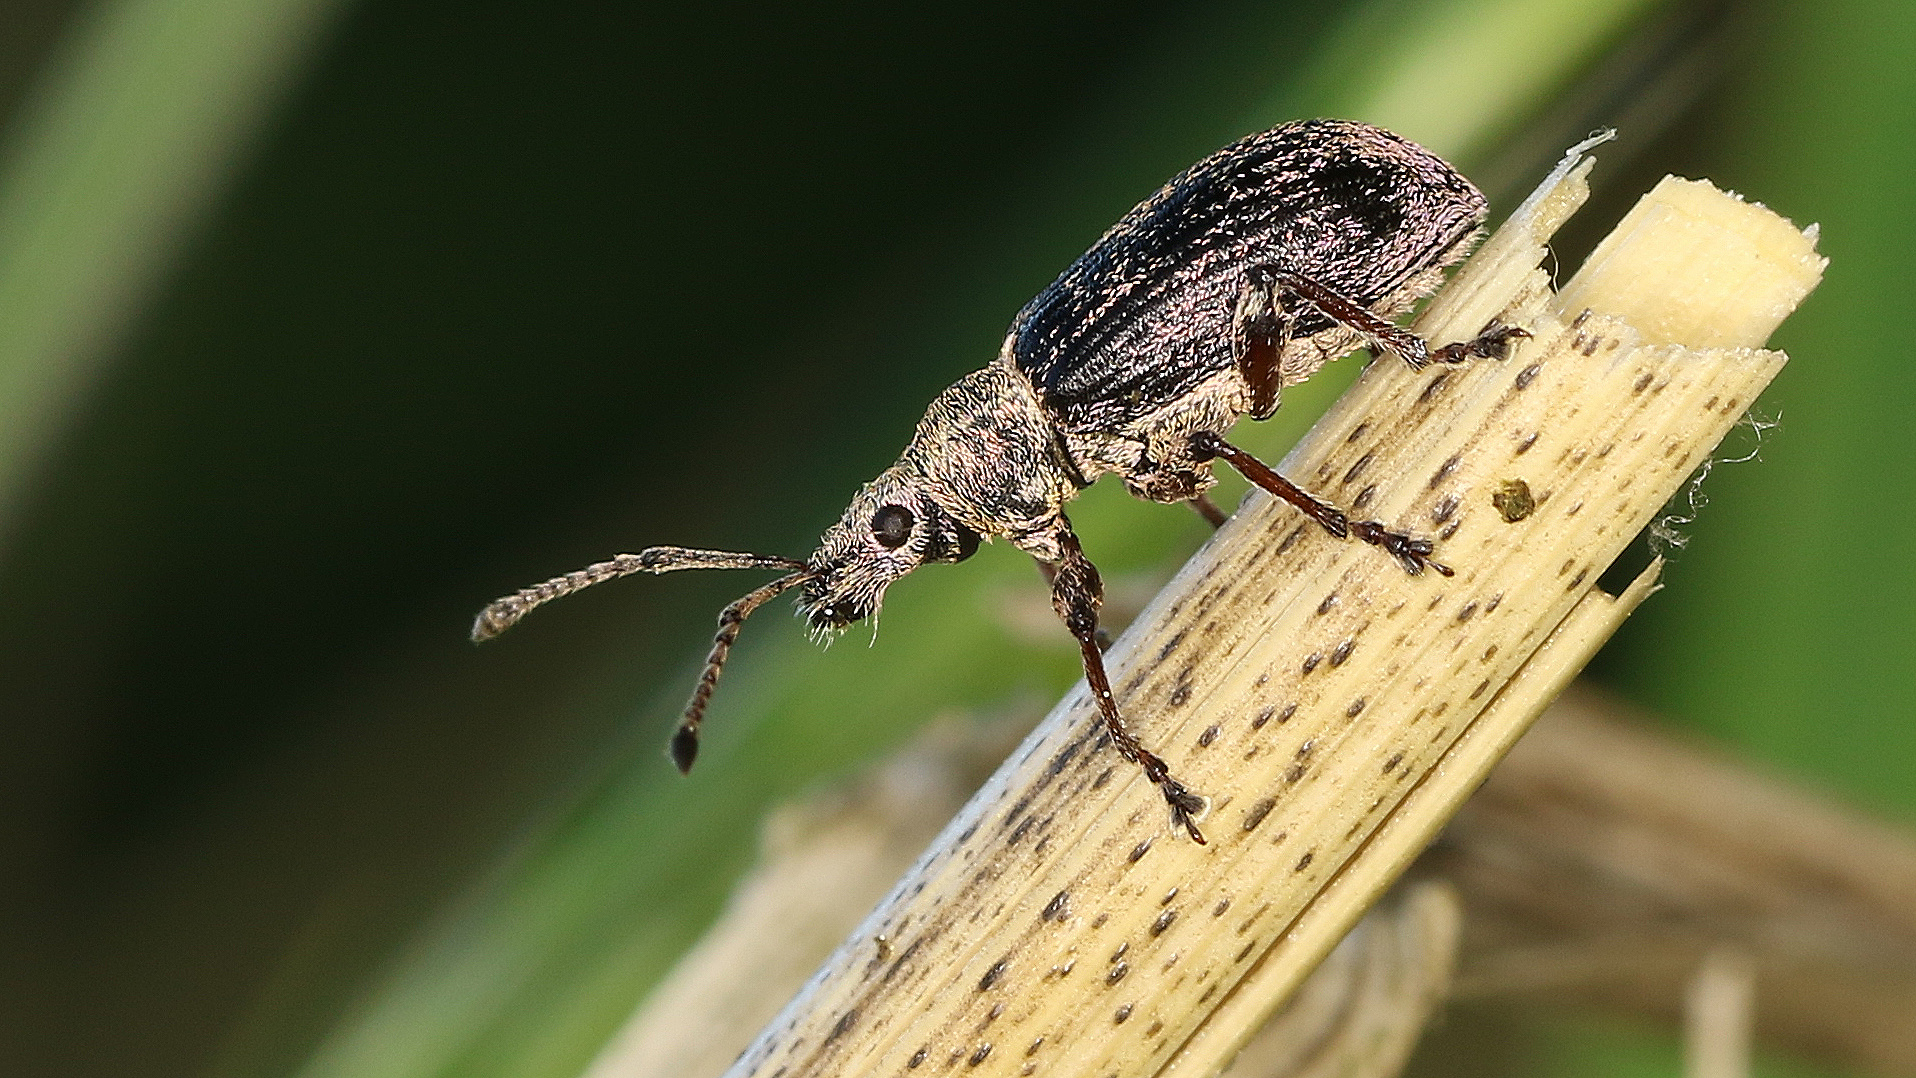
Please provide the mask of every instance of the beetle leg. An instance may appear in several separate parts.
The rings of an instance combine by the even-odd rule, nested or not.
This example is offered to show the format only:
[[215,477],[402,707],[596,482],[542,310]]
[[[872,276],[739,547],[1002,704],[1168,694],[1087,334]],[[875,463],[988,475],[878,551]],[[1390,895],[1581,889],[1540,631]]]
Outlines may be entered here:
[[[1057,566],[1034,556],[1034,562],[1048,585],[1055,589],[1058,572]],[[1112,639],[1109,632],[1100,625],[1095,631],[1095,639],[1100,652],[1107,651],[1112,643]]]
[[[1401,357],[1414,371],[1432,362],[1459,363],[1473,357],[1504,358],[1512,339],[1530,337],[1529,332],[1494,320],[1472,340],[1447,345],[1433,351],[1424,339],[1371,311],[1359,303],[1308,276],[1274,265],[1253,266],[1246,274],[1252,280],[1301,299],[1338,324],[1363,336],[1373,345]],[[1277,294],[1272,296],[1273,306],[1279,302]],[[1254,400],[1259,399],[1253,382]],[[1240,300],[1240,312],[1247,305]]]
[[1222,527],[1229,517],[1206,493],[1198,493],[1184,502],[1215,529]]
[[1247,413],[1257,420],[1269,419],[1278,410],[1283,382],[1282,359],[1285,343],[1289,337],[1292,320],[1278,301],[1270,276],[1258,274],[1258,267],[1254,267],[1241,289],[1233,321],[1232,343],[1234,360],[1240,375],[1251,390],[1251,405]]
[[1118,710],[1097,639],[1097,618],[1102,599],[1102,580],[1063,517],[1059,516],[1061,556],[1052,579],[1054,608],[1079,643],[1083,668],[1109,737],[1124,758],[1140,766],[1148,779],[1158,786],[1171,809],[1173,825],[1184,829],[1196,843],[1206,844],[1194,818],[1204,812],[1208,802],[1172,777],[1164,761],[1144,747],[1129,730]]
[[1353,537],[1382,549],[1397,559],[1407,572],[1417,575],[1426,566],[1445,576],[1454,576],[1453,570],[1429,558],[1433,550],[1431,542],[1388,530],[1378,521],[1351,521],[1344,511],[1302,489],[1253,456],[1227,442],[1219,434],[1200,432],[1192,437],[1192,451],[1201,461],[1221,457],[1254,484],[1298,508],[1337,538]]
[[1436,350],[1431,356],[1432,361],[1452,364],[1461,363],[1475,357],[1503,359],[1508,354],[1509,342],[1514,339],[1531,337],[1530,333],[1518,327],[1506,325],[1494,318],[1475,338],[1469,341],[1451,343]]

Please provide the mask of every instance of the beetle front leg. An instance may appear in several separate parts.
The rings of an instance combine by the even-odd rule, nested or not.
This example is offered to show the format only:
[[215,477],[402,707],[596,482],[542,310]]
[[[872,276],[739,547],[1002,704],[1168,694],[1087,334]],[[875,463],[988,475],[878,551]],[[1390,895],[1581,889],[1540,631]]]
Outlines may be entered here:
[[1432,542],[1389,530],[1378,521],[1351,521],[1344,511],[1302,489],[1253,456],[1227,442],[1219,434],[1200,432],[1191,439],[1192,452],[1200,460],[1223,459],[1254,484],[1298,508],[1337,538],[1353,537],[1382,549],[1397,559],[1407,572],[1416,575],[1426,566],[1447,577],[1454,575],[1453,570],[1429,557],[1433,550]]
[[1102,579],[1061,516],[1060,555],[1052,579],[1054,608],[1079,643],[1083,669],[1108,734],[1123,757],[1141,767],[1150,781],[1157,785],[1170,807],[1174,826],[1182,827],[1196,843],[1207,842],[1194,820],[1206,810],[1207,801],[1173,778],[1165,762],[1142,745],[1127,727],[1117,707],[1098,641],[1098,611],[1102,601]]
[[[1055,591],[1058,573],[1058,566],[1034,555],[1034,561],[1047,585],[1054,589],[1054,606],[1055,604]],[[1099,652],[1108,651],[1113,639],[1107,629],[1099,625],[1095,632],[1095,638]]]

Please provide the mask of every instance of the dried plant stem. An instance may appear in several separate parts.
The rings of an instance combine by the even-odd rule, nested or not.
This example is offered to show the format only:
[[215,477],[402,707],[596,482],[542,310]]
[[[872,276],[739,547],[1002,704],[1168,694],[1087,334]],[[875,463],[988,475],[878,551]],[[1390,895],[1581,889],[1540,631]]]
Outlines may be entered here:
[[1751,960],[1737,948],[1721,944],[1704,956],[1689,984],[1685,999],[1686,1078],[1749,1078],[1754,1006],[1754,972]]
[[1375,906],[1300,986],[1287,1005],[1254,1035],[1227,1067],[1232,1078],[1392,1078],[1403,1069],[1430,1018],[1448,997],[1462,919],[1458,895],[1444,883],[1425,880],[1410,885]]
[[[1333,1066],[1347,1078],[1386,1078],[1437,994],[1449,986],[1459,1000],[1594,1003],[1666,1019],[1695,1009],[1689,995],[1702,980],[1744,996],[1748,972],[1760,978],[1757,1039],[1826,1063],[1880,1075],[1916,1074],[1916,1032],[1904,1018],[1916,1010],[1916,839],[1657,730],[1602,694],[1573,686],[1517,745],[1413,871],[1445,881],[1374,909],[1240,1054],[1231,1075],[1303,1078],[1317,1066]],[[769,824],[764,863],[740,888],[723,918],[664,982],[591,1070],[591,1078],[710,1078],[720,1073],[888,886],[1009,746],[1012,723],[942,722],[859,783],[781,810]],[[1737,1011],[1746,1001],[1688,1025],[1714,1049],[1744,1050]],[[1450,914],[1452,891],[1461,899],[1465,926],[1460,944]],[[1707,978],[1712,954],[1744,957]],[[1461,965],[1454,986],[1449,971],[1454,949]],[[1711,1049],[1688,1054],[1702,1065]]]
[[[1695,984],[1714,980],[1722,1014],[1738,1008],[1722,1002],[1738,977],[1698,974],[1739,954],[1754,976],[1755,1032],[1764,1043],[1851,1070],[1891,1076],[1916,1072],[1916,839],[1639,723],[1624,721],[1621,705],[1583,688],[1566,694],[1504,761],[1419,866],[1455,884],[1466,901],[1466,929],[1456,990],[1461,999],[1515,999],[1598,1005],[1666,1019],[1679,1017]],[[1712,1034],[1712,1045],[1731,1046],[1741,1038]]]
[[[1560,169],[1427,310],[1419,331],[1439,341],[1469,338],[1496,316],[1533,332],[1509,361],[1420,373],[1377,363],[1285,462],[1286,475],[1390,525],[1435,534],[1457,578],[1410,577],[1377,552],[1333,540],[1266,499],[1253,500],[1180,574],[1109,654],[1119,697],[1142,736],[1213,800],[1207,848],[1174,837],[1153,791],[1105,744],[1082,686],[1046,719],[732,1070],[782,1076],[929,1073],[1086,1075],[1216,1074],[1380,895],[1636,601],[1653,588],[1654,566],[1619,600],[1595,590],[1597,577],[1712,449],[1784,360],[1755,349],[1792,305],[1763,294],[1750,310],[1737,306],[1740,285],[1693,268],[1726,243],[1751,245],[1800,299],[1821,271],[1808,239],[1766,212],[1711,191],[1661,188],[1646,200],[1665,227],[1625,227],[1567,290],[1580,306],[1566,310],[1537,268],[1546,238],[1582,199],[1584,167]],[[1654,325],[1658,340],[1686,340],[1685,318],[1712,326],[1708,352],[1648,341],[1612,308]],[[1519,480],[1529,492],[1516,511],[1492,496]]]

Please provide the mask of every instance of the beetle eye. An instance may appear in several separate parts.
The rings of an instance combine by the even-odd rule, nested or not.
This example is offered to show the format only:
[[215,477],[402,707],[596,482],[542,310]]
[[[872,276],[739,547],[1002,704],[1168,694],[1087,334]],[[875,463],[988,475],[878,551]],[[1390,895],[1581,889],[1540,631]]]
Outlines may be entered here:
[[873,517],[871,526],[875,539],[883,546],[889,549],[896,549],[904,545],[908,539],[915,521],[912,513],[906,508],[896,505],[887,505],[880,508]]

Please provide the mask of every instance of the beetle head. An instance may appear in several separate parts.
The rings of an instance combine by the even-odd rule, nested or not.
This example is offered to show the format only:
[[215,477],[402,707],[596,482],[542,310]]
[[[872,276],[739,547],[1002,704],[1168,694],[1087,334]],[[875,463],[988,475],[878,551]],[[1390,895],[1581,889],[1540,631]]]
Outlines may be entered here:
[[857,492],[842,517],[823,534],[818,548],[810,558],[799,604],[814,635],[833,634],[878,611],[888,585],[921,565],[934,562],[960,562],[974,554],[980,541],[979,533],[961,524],[926,495],[922,476],[902,464],[888,469]]

